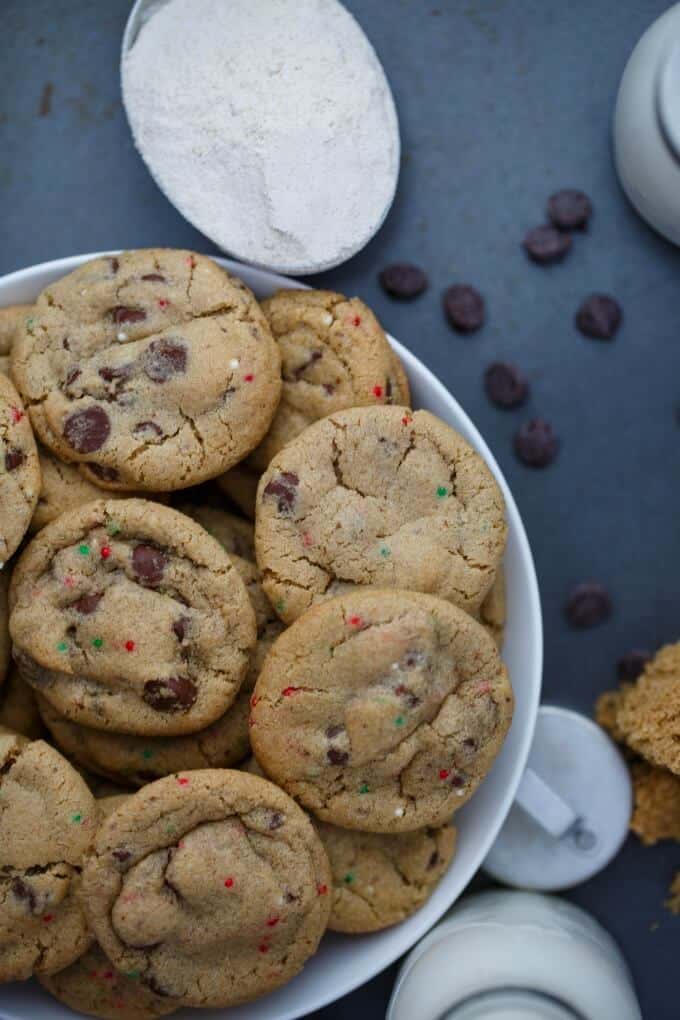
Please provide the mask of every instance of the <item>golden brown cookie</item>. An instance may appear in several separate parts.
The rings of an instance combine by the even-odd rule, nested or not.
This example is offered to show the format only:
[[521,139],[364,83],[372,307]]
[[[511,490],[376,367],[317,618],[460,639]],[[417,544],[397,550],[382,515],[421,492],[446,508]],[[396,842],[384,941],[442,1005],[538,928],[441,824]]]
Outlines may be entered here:
[[456,830],[451,824],[394,835],[351,831],[317,821],[315,826],[329,858],[333,880],[333,898],[329,929],[340,932],[359,933],[373,932],[400,922],[419,909],[431,894],[452,860],[456,843]]
[[20,325],[12,350],[11,371],[41,442],[63,460],[82,463],[93,482],[114,489],[170,490],[186,487],[222,473],[249,453],[265,435],[277,406],[281,387],[279,350],[249,288],[204,256],[170,249],[148,249],[95,259],[43,290],[25,324]]
[[597,722],[616,743],[623,743],[625,736],[617,722],[617,718],[624,694],[630,685],[625,684],[620,689],[604,692],[598,697],[595,708],[595,717]]
[[40,489],[40,471],[36,444],[28,418],[17,392],[8,377],[0,373],[0,570],[16,550],[27,530],[37,502]]
[[33,740],[39,739],[46,734],[38,708],[35,692],[21,677],[15,666],[11,666],[4,684],[0,690],[0,726]]
[[444,823],[473,793],[488,772],[504,740],[512,718],[513,696],[508,675],[492,639],[479,623],[449,602],[421,593],[363,589],[313,607],[278,638],[265,661],[252,700],[251,745],[265,773],[322,820],[351,829],[396,833]]
[[12,578],[10,627],[15,658],[24,679],[41,691],[58,712],[77,723],[96,728],[154,736],[187,734],[211,724],[231,706],[243,681],[256,638],[254,612],[239,573],[218,543],[190,518],[167,507],[143,500],[98,501],[65,513],[37,534],[19,559]]
[[0,355],[7,356],[10,354],[18,326],[30,316],[32,306],[28,305],[13,305],[0,308]]
[[83,953],[91,940],[77,896],[83,859],[97,828],[98,817],[94,799],[81,777],[54,749],[42,741],[30,742],[17,734],[0,733],[0,802],[2,806],[0,830],[0,981],[22,980],[34,973],[52,974],[69,965]]
[[415,590],[437,595],[476,614],[493,584],[506,546],[505,504],[498,485],[481,458],[458,433],[429,412],[382,406],[341,411],[312,425],[275,456],[259,483],[255,540],[264,589],[283,620],[289,624],[314,603],[342,592],[366,586]]
[[494,639],[499,649],[503,646],[507,613],[505,574],[503,565],[501,564],[493,584],[479,610],[479,620]]
[[309,820],[291,799],[271,783],[246,773],[227,770],[202,770],[166,777],[139,790],[103,822],[83,875],[83,900],[90,925],[109,960],[124,973],[138,970],[142,984],[169,1002],[206,1007],[229,1006],[255,998],[291,980],[316,949],[327,924],[331,905],[329,867],[325,852]]
[[616,715],[616,723],[627,745],[652,763],[680,775],[680,643],[663,647],[648,664],[639,679],[624,693]]
[[680,842],[680,777],[666,770],[655,767],[643,762],[636,762],[632,768],[634,799],[634,809],[630,827],[645,845],[652,845],[661,840],[671,839]]

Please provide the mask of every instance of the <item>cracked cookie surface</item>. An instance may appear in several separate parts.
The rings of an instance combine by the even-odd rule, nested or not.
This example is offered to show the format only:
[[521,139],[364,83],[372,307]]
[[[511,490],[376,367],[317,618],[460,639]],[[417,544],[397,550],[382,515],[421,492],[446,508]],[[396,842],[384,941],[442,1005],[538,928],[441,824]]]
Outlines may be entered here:
[[76,895],[84,854],[90,845],[98,822],[95,801],[81,777],[58,752],[42,741],[29,742],[16,734],[0,731],[0,981],[22,980],[34,973],[53,973],[68,965],[85,951],[91,939]]
[[[395,376],[395,356],[375,315],[361,300],[329,291],[313,290],[281,290],[261,304],[281,353],[283,383],[280,403],[267,435],[249,458],[249,464],[259,471],[266,469],[272,457],[313,422],[341,409],[357,406],[394,403],[398,390],[401,397],[404,384],[404,375]],[[406,382],[406,399],[400,402],[408,403],[408,386]]]
[[18,393],[8,378],[0,372],[0,569],[16,550],[27,530],[37,502],[40,488],[40,473],[37,448],[29,420]]
[[[245,585],[255,612],[257,631],[257,644],[249,660],[246,676],[234,702],[220,718],[208,727],[184,736],[170,737],[142,737],[99,730],[70,721],[62,715],[42,696],[38,695],[40,713],[55,742],[61,750],[87,769],[114,780],[139,786],[176,771],[190,769],[228,767],[242,760],[250,751],[248,720],[251,694],[267,653],[283,627],[263,592],[255,564],[234,555],[232,561]],[[225,522],[219,521],[227,543],[234,534],[224,532]]]
[[312,608],[279,637],[265,661],[252,698],[251,745],[264,772],[322,820],[347,828],[378,832],[402,832],[444,823],[473,793],[488,772],[504,740],[512,718],[513,696],[508,676],[493,641],[481,625],[449,602],[421,593],[385,590],[367,590],[342,596]]
[[103,950],[120,971],[138,971],[141,983],[171,1003],[200,1006],[227,1006],[253,999],[289,981],[315,951],[327,924],[330,908],[330,873],[326,854],[307,816],[285,793],[261,778],[229,770],[200,770],[167,777],[139,790],[103,822],[83,875],[83,900],[90,924]]
[[352,831],[316,821],[315,827],[327,852],[333,878],[333,896],[329,930],[350,933],[364,933],[376,931],[400,922],[422,906],[447,870],[455,852],[456,830],[451,824],[394,835]]
[[16,661],[24,679],[43,693],[58,712],[77,723],[120,732],[162,736],[189,733],[213,723],[233,702],[244,679],[256,637],[254,613],[242,579],[225,551],[198,524],[177,511],[144,500],[97,501],[65,514],[42,530],[25,549],[14,571],[10,595],[10,629]]
[[37,300],[30,317],[18,329],[12,352],[11,370],[41,441],[62,460],[79,462],[94,483],[115,489],[167,490],[185,487],[219,474],[244,457],[264,436],[278,403],[281,385],[279,352],[266,321],[248,288],[207,258],[187,251],[148,249],[93,260],[47,288]]
[[396,407],[377,407],[343,410],[312,425],[273,459],[257,487],[256,552],[265,591],[286,623],[292,622],[313,603],[359,586],[404,588],[438,595],[476,614],[494,582],[507,540],[503,495],[486,465],[460,435],[431,413]]

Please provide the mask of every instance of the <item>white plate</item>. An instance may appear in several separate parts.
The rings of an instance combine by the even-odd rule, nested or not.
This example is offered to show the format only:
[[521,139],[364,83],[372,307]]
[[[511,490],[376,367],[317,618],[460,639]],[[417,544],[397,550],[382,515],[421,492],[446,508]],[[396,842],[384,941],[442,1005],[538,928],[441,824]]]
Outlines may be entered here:
[[[512,728],[493,769],[472,800],[456,816],[459,833],[457,854],[450,868],[424,907],[401,924],[376,934],[352,937],[329,933],[324,939],[318,953],[289,985],[253,1003],[230,1010],[183,1010],[172,1015],[178,1020],[291,1020],[321,1007],[360,986],[410,949],[457,899],[483,861],[504,820],[512,802],[529,753],[540,695],[543,647],[542,626],[538,588],[532,556],[518,509],[498,466],[477,429],[441,382],[408,350],[390,336],[390,341],[407,369],[415,408],[426,408],[456,428],[483,457],[495,475],[506,499],[509,533],[506,561],[508,610],[504,655],[513,683],[516,705]],[[5,1020],[66,1020],[76,1015],[47,996],[35,982],[0,986],[0,1016]],[[81,255],[38,265],[0,278],[0,306],[31,302],[43,288],[95,255]],[[265,271],[217,258],[217,262],[244,280],[261,299],[281,287],[301,286],[293,281]]]

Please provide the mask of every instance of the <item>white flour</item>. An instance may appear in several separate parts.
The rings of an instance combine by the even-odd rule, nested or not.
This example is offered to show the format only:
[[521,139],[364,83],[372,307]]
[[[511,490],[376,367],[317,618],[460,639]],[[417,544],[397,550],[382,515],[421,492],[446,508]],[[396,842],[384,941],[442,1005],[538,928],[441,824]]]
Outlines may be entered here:
[[303,272],[339,263],[361,248],[381,224],[394,195],[399,157],[398,127],[390,89],[372,46],[348,11],[335,0],[168,0],[146,23],[123,63],[123,96],[137,147],[160,186],[184,215],[222,248],[248,261],[290,272]]

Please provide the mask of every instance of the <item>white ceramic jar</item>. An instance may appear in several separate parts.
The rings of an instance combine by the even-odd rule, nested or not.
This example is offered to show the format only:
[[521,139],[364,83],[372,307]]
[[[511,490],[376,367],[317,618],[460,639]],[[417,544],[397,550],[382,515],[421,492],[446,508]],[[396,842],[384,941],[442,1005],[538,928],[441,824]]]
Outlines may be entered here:
[[493,891],[471,896],[462,902],[414,948],[401,968],[387,1012],[387,1020],[595,1020],[643,1020],[626,962],[613,939],[591,916],[560,898],[525,892]]

